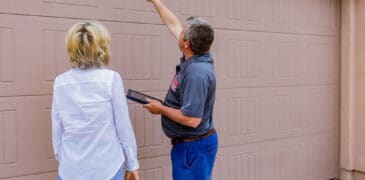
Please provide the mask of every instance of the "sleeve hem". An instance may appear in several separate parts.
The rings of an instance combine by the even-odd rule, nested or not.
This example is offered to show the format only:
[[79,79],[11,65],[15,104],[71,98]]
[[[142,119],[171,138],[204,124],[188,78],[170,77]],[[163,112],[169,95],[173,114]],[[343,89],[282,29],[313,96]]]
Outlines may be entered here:
[[191,112],[181,109],[181,110],[183,114],[183,115],[191,117],[202,118],[202,114],[198,113]]
[[126,167],[127,171],[135,171],[139,169],[139,164],[137,163],[133,165],[127,165]]

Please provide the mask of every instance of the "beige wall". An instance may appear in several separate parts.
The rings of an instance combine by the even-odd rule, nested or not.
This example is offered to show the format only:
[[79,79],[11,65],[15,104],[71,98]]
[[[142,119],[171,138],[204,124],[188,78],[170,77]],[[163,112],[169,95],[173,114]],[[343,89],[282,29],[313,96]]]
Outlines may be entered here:
[[342,93],[341,112],[341,166],[343,179],[348,180],[363,180],[365,175],[365,119],[364,121],[365,113],[365,60],[365,20],[365,1],[361,0],[342,0],[342,73],[341,78],[342,82],[341,87]]

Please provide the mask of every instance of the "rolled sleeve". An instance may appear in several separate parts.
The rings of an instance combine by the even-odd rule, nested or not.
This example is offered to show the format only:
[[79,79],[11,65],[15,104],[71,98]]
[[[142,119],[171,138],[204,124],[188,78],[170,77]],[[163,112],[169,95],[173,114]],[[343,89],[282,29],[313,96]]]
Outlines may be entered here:
[[183,82],[180,94],[182,101],[182,105],[180,109],[185,116],[195,117],[202,118],[208,93],[208,89],[209,87],[204,78],[200,76],[186,76],[185,80]]

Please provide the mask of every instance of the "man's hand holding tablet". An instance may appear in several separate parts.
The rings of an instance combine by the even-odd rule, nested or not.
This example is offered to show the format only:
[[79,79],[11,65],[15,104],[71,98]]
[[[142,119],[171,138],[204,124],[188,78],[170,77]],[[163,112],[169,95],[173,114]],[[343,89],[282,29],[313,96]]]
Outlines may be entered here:
[[151,100],[155,100],[161,102],[159,103],[163,104],[163,101],[159,99],[148,95],[132,89],[128,89],[126,97],[130,100],[143,104],[149,104]]

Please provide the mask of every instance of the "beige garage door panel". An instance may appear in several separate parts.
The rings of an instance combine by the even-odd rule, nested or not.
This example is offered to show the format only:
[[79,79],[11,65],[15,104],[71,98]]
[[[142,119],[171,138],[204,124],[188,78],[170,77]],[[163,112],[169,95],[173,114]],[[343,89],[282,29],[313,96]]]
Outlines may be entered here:
[[[7,15],[0,15],[0,44],[1,48],[0,59],[0,92],[2,96],[27,95],[37,95],[50,94],[52,91],[52,83],[56,75],[66,70],[69,66],[67,60],[67,55],[65,49],[64,36],[69,26],[77,21],[52,18],[47,18]],[[173,68],[168,68],[179,62],[175,55],[179,52],[177,46],[172,39],[166,36],[166,28],[159,26],[137,24],[115,23],[105,23],[111,31],[113,40],[111,67],[120,72],[125,80],[127,85],[142,90],[160,90],[167,85],[171,78],[161,73],[173,74]],[[165,59],[169,59],[166,63],[162,63]],[[162,69],[170,69],[167,71],[162,71]],[[149,32],[144,30],[149,28]],[[138,71],[137,72],[137,68],[142,68]]]
[[338,146],[337,139],[333,133],[324,133],[319,135],[314,135],[306,137],[299,137],[277,141],[268,141],[225,148],[221,148],[217,161],[214,173],[214,179],[220,180],[225,179],[262,180],[292,180],[296,179],[305,180],[326,180],[333,177],[337,174],[338,168],[337,161],[338,151],[332,151],[328,148],[337,148]]
[[338,126],[338,92],[335,86],[323,87],[300,87],[282,88],[257,88],[224,90],[219,90],[217,97],[216,108],[214,116],[217,124],[221,140],[220,145],[225,146],[265,141],[279,140],[285,138],[291,138],[299,136],[309,136],[309,135],[327,132],[336,133]]
[[307,87],[246,89],[220,90],[216,104],[215,119],[219,129],[221,147],[215,173],[215,179],[226,179],[223,177],[231,177],[227,179],[267,180],[265,179],[281,180],[304,179],[323,180],[336,176],[339,164],[338,155],[339,151],[338,136],[338,92],[335,85],[326,87]]
[[121,73],[122,76],[127,87],[132,87],[140,90],[149,91],[165,91],[172,77],[172,75],[175,71],[175,66],[179,60],[179,52],[178,47],[173,37],[167,35],[167,30],[164,26],[141,24],[121,23],[103,22],[109,28],[112,35],[112,54],[111,67]]
[[339,43],[338,36],[317,36],[275,33],[261,32],[254,32],[227,30],[217,30],[217,40],[213,48],[213,52],[217,58],[216,63],[217,77],[220,81],[219,88],[255,87],[278,86],[312,85],[319,84],[338,84],[339,75],[339,66],[340,62],[338,57]]
[[142,180],[170,180],[171,178],[171,170],[170,157],[168,156],[160,156],[158,157],[140,160],[141,166],[141,168],[139,172],[140,178]]
[[130,115],[134,129],[135,130],[137,143],[139,148],[138,151],[139,158],[146,158],[159,156],[164,155],[169,155],[170,151],[170,142],[163,133],[161,126],[160,117],[156,116],[152,116],[149,112],[142,108],[140,104],[130,103],[129,105]]
[[[160,19],[154,12],[153,6],[145,0],[34,0],[30,1],[26,0],[19,0],[15,1],[9,0],[4,0],[0,2],[0,12],[13,14],[53,17],[72,18],[85,19],[93,19],[114,21],[135,22],[156,23],[160,23]],[[169,5],[172,9],[177,9],[177,1],[173,0],[167,0],[165,4]]]
[[[191,15],[200,15],[206,17],[213,23],[215,27],[222,28],[261,31],[314,34],[327,35],[337,35],[339,32],[339,26],[340,4],[338,0],[238,0],[228,0],[224,1],[218,0],[165,0],[166,4],[183,19]],[[50,16],[69,18],[80,18],[106,20],[149,23],[160,23],[159,17],[155,13],[151,5],[144,0],[61,0],[48,0],[16,1],[6,0],[0,2],[0,12],[15,14]]]
[[0,178],[17,176],[21,175],[32,174],[43,172],[52,171],[57,167],[56,162],[53,157],[53,152],[50,145],[51,139],[50,134],[50,120],[51,96],[29,96],[25,97],[2,97],[0,101],[1,105],[0,111],[1,117],[0,123],[1,125],[1,134],[2,132],[0,147],[1,156],[0,167]]
[[27,20],[32,19],[7,15],[1,15],[0,19],[0,92],[2,96],[9,96],[29,94],[44,94],[48,89],[42,84],[45,82],[37,82],[42,79],[42,72],[44,72],[31,67],[37,67],[41,66],[40,58],[38,55],[41,50],[37,43],[41,39],[33,39],[28,33],[34,34],[37,38],[36,32],[32,26],[28,26]]
[[201,15],[208,18],[215,26],[215,27],[227,29],[237,29],[259,31],[280,32],[313,34],[330,35],[337,35],[339,31],[339,24],[338,20],[340,15],[339,11],[340,3],[336,0],[251,0],[227,0],[223,1],[217,0],[179,0],[179,8],[178,10],[182,16]]

